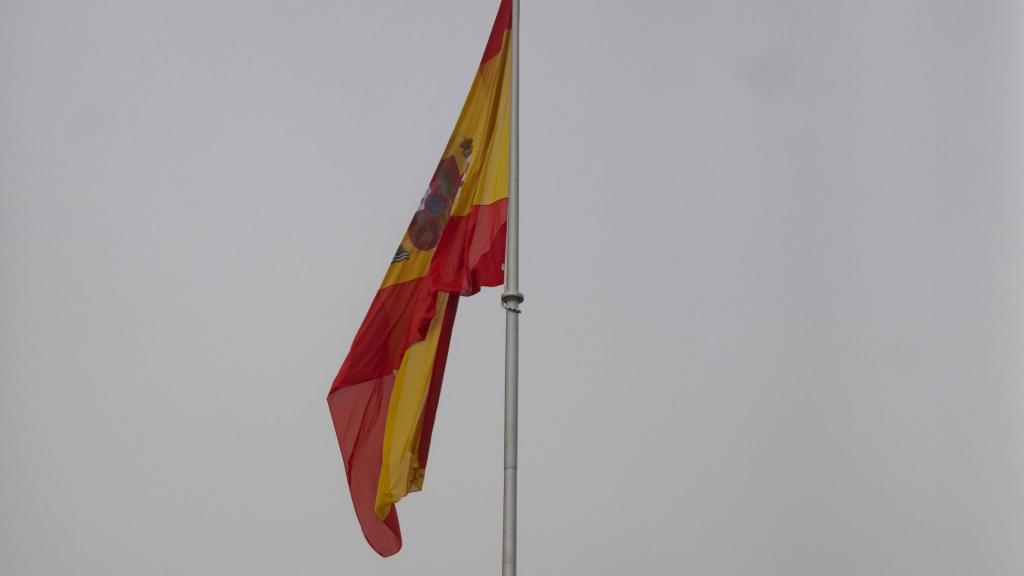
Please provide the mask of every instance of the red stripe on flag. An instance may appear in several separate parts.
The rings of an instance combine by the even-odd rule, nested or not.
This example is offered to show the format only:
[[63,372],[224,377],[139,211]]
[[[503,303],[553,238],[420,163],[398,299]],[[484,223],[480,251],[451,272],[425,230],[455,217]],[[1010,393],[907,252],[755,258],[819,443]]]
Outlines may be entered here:
[[336,377],[331,389],[333,391],[346,386],[389,375],[400,367],[403,355],[410,345],[423,339],[435,312],[435,292],[431,288],[426,276],[379,289],[353,341],[350,351]]
[[481,65],[499,53],[502,49],[505,31],[511,29],[512,19],[512,4],[511,0],[502,0],[489,38],[481,61]]
[[395,554],[401,549],[402,541],[397,513],[394,506],[384,522],[377,518],[374,507],[381,466],[383,438],[394,377],[390,375],[335,390],[328,395],[328,402],[345,466],[350,492],[357,518],[367,541],[378,554],[385,557]]
[[488,205],[475,205],[468,214],[450,218],[438,245],[427,276],[434,289],[467,296],[477,293],[483,286],[498,286],[504,283],[503,265],[505,260],[507,198]]
[[435,313],[436,293],[442,291],[465,296],[474,294],[485,286],[498,286],[504,283],[505,236],[507,198],[488,205],[475,205],[468,214],[450,217],[433,256],[427,276],[383,288],[378,291],[352,344],[350,351],[336,377],[331,390],[385,376],[400,368],[403,355],[408,347],[424,338]]

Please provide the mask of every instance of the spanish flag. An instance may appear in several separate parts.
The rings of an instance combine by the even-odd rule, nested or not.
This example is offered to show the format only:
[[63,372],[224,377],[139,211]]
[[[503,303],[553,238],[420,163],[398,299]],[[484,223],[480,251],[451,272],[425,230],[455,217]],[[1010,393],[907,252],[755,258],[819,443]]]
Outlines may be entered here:
[[459,296],[473,295],[483,287],[503,284],[509,168],[511,0],[502,0],[483,57],[458,121],[425,192],[328,394],[328,403],[342,454],[355,511],[367,541],[380,556],[389,556],[400,550],[402,541],[395,504],[407,494],[422,488],[433,426]]

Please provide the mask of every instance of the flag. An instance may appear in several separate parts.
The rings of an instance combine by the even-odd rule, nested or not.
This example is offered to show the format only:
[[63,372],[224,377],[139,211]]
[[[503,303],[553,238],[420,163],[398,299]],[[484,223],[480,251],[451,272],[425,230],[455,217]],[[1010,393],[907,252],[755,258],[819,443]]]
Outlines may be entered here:
[[508,190],[511,63],[509,46],[512,11],[512,0],[502,0],[481,63],[453,132],[425,192],[328,394],[328,403],[341,451],[355,512],[367,541],[380,556],[391,556],[401,548],[402,540],[395,504],[409,493],[422,489],[433,425],[459,297],[475,294],[483,287],[503,284]]

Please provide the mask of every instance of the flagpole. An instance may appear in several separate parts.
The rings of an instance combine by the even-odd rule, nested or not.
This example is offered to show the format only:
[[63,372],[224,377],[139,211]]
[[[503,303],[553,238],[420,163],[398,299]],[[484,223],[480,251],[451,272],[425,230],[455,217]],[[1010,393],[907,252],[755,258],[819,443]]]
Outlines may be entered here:
[[517,512],[517,454],[518,418],[518,322],[523,295],[519,292],[518,277],[518,248],[519,232],[518,228],[519,132],[519,0],[512,0],[510,114],[509,151],[509,173],[505,281],[505,288],[500,300],[506,312],[504,449],[504,475],[502,576],[516,576]]

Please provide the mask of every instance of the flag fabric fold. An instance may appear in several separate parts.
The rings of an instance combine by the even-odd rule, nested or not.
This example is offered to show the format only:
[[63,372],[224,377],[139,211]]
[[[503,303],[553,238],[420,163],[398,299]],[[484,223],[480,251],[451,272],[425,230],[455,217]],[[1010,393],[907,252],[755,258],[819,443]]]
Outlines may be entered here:
[[459,298],[477,293],[483,287],[503,284],[504,271],[509,158],[509,111],[511,0],[502,0],[480,66],[449,142],[328,394],[328,403],[341,451],[355,512],[368,543],[382,556],[392,555],[401,548],[402,540],[395,504],[407,494],[422,488],[448,348]]

